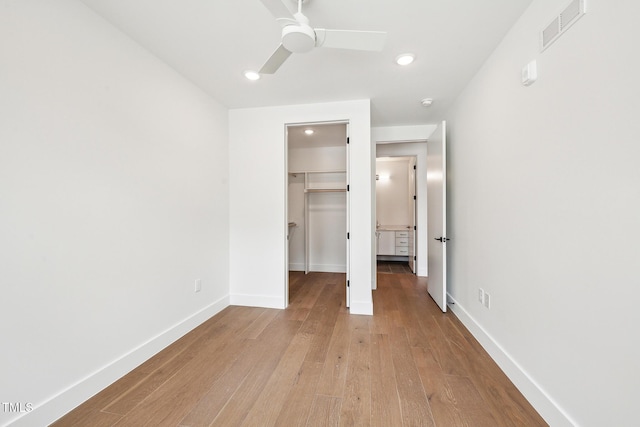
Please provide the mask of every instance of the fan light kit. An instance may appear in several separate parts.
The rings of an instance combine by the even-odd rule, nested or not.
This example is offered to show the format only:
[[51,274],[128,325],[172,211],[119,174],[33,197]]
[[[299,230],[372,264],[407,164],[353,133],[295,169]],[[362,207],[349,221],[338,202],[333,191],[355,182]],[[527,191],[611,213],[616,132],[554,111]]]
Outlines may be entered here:
[[396,59],[396,63],[399,65],[403,66],[411,64],[414,60],[415,59],[415,55],[411,53],[400,54]]
[[335,30],[311,27],[308,19],[302,12],[302,5],[310,0],[297,0],[298,12],[293,14],[282,0],[260,0],[271,13],[282,27],[281,43],[258,72],[262,74],[274,74],[292,53],[306,53],[315,47],[336,48],[369,51],[381,51],[384,45],[386,37],[386,32],[378,31],[367,31]]

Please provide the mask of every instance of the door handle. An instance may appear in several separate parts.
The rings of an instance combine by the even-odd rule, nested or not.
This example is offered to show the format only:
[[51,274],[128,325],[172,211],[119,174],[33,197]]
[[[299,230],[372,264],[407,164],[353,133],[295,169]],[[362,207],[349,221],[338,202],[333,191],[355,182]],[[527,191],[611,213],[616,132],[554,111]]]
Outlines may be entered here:
[[433,238],[436,240],[444,243],[445,242],[451,239],[443,237],[441,237],[439,238]]

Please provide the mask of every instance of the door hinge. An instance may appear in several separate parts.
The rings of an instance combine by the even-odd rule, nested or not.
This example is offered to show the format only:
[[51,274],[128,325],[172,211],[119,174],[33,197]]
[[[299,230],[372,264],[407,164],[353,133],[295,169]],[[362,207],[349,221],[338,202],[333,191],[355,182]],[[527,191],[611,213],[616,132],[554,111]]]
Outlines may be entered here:
[[416,165],[413,165],[413,169],[416,170]]
[[417,230],[417,226],[415,226],[413,228],[415,232]]
[[347,287],[350,287],[350,282],[351,281],[347,280]]
[[417,201],[417,197],[415,194],[413,197],[414,202],[416,199]]
[[347,137],[347,142],[345,143],[349,144],[350,143],[350,139],[351,138]]
[[417,259],[417,257],[415,256],[413,258],[415,262]]
[[346,190],[349,191],[350,191],[350,186],[348,183]]
[[350,234],[351,233],[347,232],[347,237],[348,241],[350,238]]

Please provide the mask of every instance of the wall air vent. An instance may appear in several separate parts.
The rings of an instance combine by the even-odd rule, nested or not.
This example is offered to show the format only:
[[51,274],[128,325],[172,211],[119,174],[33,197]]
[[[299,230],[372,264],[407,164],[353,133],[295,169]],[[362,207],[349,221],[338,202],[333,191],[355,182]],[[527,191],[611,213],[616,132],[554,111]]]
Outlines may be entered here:
[[559,36],[560,32],[560,17],[556,17],[551,24],[550,24],[543,30],[542,35],[542,51],[547,47]]
[[541,51],[543,51],[560,37],[565,31],[585,14],[585,0],[573,0],[558,16],[554,17],[552,21],[541,33]]

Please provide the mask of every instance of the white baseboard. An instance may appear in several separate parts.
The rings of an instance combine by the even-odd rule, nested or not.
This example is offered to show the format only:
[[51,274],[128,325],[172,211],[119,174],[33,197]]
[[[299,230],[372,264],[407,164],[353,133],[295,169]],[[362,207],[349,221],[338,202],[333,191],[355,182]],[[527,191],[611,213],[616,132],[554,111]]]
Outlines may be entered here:
[[[310,272],[321,272],[342,273],[346,273],[346,265],[334,265],[316,264],[312,264],[308,266]],[[305,271],[305,265],[297,263],[289,263],[289,271]]]
[[373,302],[359,302],[351,300],[349,310],[350,314],[363,315],[368,315],[373,316]]
[[577,425],[568,415],[554,400],[509,354],[451,295],[447,294],[449,302],[448,306],[488,353],[525,397],[551,427],[573,427]]
[[309,267],[309,271],[316,272],[342,273],[346,273],[346,265],[320,264],[311,264]]
[[229,305],[229,296],[225,296],[217,301],[140,345],[118,359],[103,367],[54,396],[43,403],[34,403],[34,409],[9,422],[4,426],[21,427],[42,426],[49,425],[111,384],[177,340],[221,311]]
[[287,308],[283,297],[279,297],[255,295],[235,294],[231,294],[230,299],[230,304],[239,306],[256,307],[269,308],[282,309]]
[[305,271],[305,264],[303,263],[290,263],[289,266],[289,271]]

